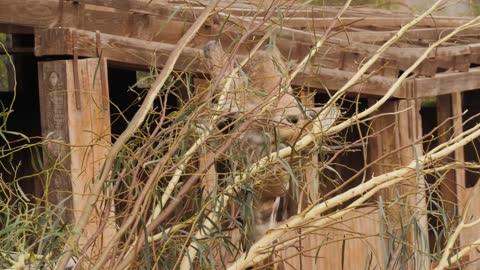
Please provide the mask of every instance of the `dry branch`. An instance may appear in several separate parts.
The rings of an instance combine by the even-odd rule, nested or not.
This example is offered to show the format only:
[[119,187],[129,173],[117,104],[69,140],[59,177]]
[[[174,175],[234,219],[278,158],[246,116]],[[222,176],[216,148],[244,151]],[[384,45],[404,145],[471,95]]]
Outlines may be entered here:
[[457,149],[464,146],[480,136],[480,124],[458,136],[456,142],[449,145],[445,145],[437,151],[429,152],[410,163],[407,167],[390,172],[373,178],[362,184],[313,207],[305,213],[302,213],[291,218],[284,224],[270,231],[253,245],[246,255],[242,256],[233,264],[228,269],[235,270],[244,269],[257,263],[262,261],[269,254],[268,250],[272,248],[274,241],[293,228],[297,228],[307,224],[318,228],[328,223],[331,218],[338,218],[348,212],[345,210],[315,222],[325,211],[343,203],[357,196],[362,196],[350,207],[356,207],[373,195],[379,190],[392,185],[407,178],[409,174],[415,173],[418,167],[422,168],[448,155]]
[[[107,157],[102,171],[97,180],[92,188],[92,193],[88,196],[88,200],[86,206],[82,215],[76,223],[73,232],[82,232],[88,221],[98,198],[102,192],[104,184],[107,179],[116,156],[121,150],[125,144],[138,129],[143,122],[148,113],[152,107],[153,103],[162,87],[173,69],[173,67],[183,49],[194,36],[203,24],[217,4],[219,0],[211,1],[196,21],[179,41],[176,48],[169,57],[164,67],[149,91],[141,107],[137,112],[125,131],[119,137],[112,147]],[[81,234],[75,233],[69,237],[65,246],[64,253],[58,262],[57,269],[64,269],[72,255],[73,250]],[[97,265],[101,265],[107,260],[109,252],[108,251],[119,237],[119,233],[117,233],[114,239],[111,240],[98,262]]]

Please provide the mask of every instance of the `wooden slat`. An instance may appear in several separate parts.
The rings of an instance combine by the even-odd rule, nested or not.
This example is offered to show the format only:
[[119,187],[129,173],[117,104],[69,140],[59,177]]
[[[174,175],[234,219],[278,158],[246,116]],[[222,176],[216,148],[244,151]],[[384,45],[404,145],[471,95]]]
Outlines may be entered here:
[[[456,92],[451,95],[452,103],[452,115],[457,117],[453,122],[453,131],[455,136],[457,136],[463,132],[463,123],[462,116],[463,112],[462,105],[462,92]],[[456,169],[455,172],[457,183],[464,185],[465,181],[465,169]],[[462,147],[454,150],[454,156],[455,160],[460,161],[465,161],[464,148]]]
[[[67,76],[67,66],[65,62],[51,62],[47,64],[40,63],[38,67],[39,81],[39,93],[41,116],[42,137],[46,137],[50,134],[49,138],[50,140],[43,149],[43,159],[45,168],[51,168],[59,161],[66,160],[70,150],[64,143],[69,143],[69,135],[67,109],[67,94],[65,90],[69,88],[69,83]],[[63,221],[70,224],[74,222],[75,218],[73,211],[72,187],[72,183],[69,179],[70,162],[62,162],[44,181],[44,191],[48,192],[48,201],[53,205],[63,206],[64,211],[62,214]]]
[[32,27],[28,27],[20,26],[12,24],[1,24],[0,22],[0,33],[6,33],[25,34],[31,34],[35,31],[34,30]]
[[[147,67],[152,65],[160,67],[165,63],[167,58],[174,49],[175,45],[157,42],[149,42],[131,38],[121,37],[105,34],[101,34],[99,43],[104,56],[113,62],[125,63],[142,67]],[[74,31],[70,29],[62,29],[57,28],[53,29],[41,30],[36,31],[35,40],[35,55],[39,56],[65,54],[73,54],[73,39]],[[319,88],[327,88],[333,91],[338,90],[342,86],[352,77],[354,73],[345,71],[320,68],[308,68],[305,72],[301,73],[294,80],[292,84],[302,86],[309,86]],[[185,48],[175,66],[175,69],[190,72],[197,72],[208,73],[208,70],[202,60],[202,50],[190,48]],[[395,80],[378,76],[370,79],[364,83],[355,86],[350,89],[350,92],[381,96],[387,91]],[[96,36],[94,32],[75,30],[76,40],[76,50],[79,55],[89,57],[95,57],[97,50]],[[394,97],[404,97],[406,94],[403,88],[394,93]]]
[[[42,134],[53,133],[53,138],[57,138],[65,145],[50,143],[45,150],[47,156],[57,157],[58,162],[64,165],[66,169],[61,173],[55,170],[53,175],[58,175],[50,186],[50,193],[73,197],[66,210],[72,213],[70,223],[79,218],[87,202],[86,197],[90,192],[90,185],[102,167],[103,161],[108,153],[110,146],[110,117],[108,97],[108,92],[103,88],[100,74],[95,73],[106,67],[106,62],[95,59],[78,60],[78,90],[74,83],[74,74],[73,61],[69,60],[46,62],[39,62],[39,73],[42,119]],[[87,256],[94,256],[98,255],[115,231],[114,226],[113,211],[107,211],[107,216],[100,216],[104,213],[94,212],[80,240],[80,247],[84,246],[90,237],[96,234],[101,222],[107,222],[105,229],[100,232],[99,236],[87,250]]]
[[[480,205],[480,200],[478,182],[475,187],[466,188],[466,180],[465,169],[459,168],[454,171],[454,173],[457,185],[458,201],[458,212],[460,216],[465,215],[469,219],[466,221],[471,221],[480,218],[480,210],[478,206]],[[462,105],[462,92],[459,92],[451,94],[452,108],[452,116],[456,117],[453,122],[453,132],[454,136],[457,136],[463,132],[463,122],[461,116],[463,112]],[[480,238],[480,232],[476,226],[469,228],[467,228],[460,233],[460,247],[464,247],[469,244]],[[473,251],[469,255],[467,260],[468,262],[464,269],[473,270],[480,270],[480,255],[477,251]],[[465,161],[464,147],[455,150],[453,156],[456,161],[460,162]],[[468,201],[470,204],[469,208],[465,208]]]
[[62,1],[56,0],[46,0],[38,1],[20,0],[16,1],[0,0],[0,23],[6,24],[10,24],[18,26],[37,27],[47,27],[54,23],[58,20],[61,13],[59,4]]
[[[418,103],[413,100],[389,100],[378,111],[378,116],[371,121],[372,132],[379,132],[373,137],[369,138],[368,149],[368,162],[374,162],[369,171],[369,175],[379,175],[410,164],[415,159],[415,150],[418,155],[422,155],[422,145],[415,145],[415,142],[422,137],[421,124],[421,118],[419,113],[420,107]],[[382,197],[384,204],[389,206],[385,210],[387,219],[390,223],[389,226],[398,229],[393,232],[399,237],[402,232],[400,228],[401,222],[408,216],[413,216],[417,219],[419,226],[420,232],[426,237],[428,225],[426,217],[426,213],[416,209],[426,209],[426,204],[424,191],[425,183],[423,178],[415,176],[404,180],[400,183],[379,192]],[[415,254],[412,250],[408,251],[416,256],[415,261],[407,267],[414,269],[429,269],[430,259],[422,254],[429,254],[428,244],[424,241],[420,240],[415,242],[418,238],[413,237],[414,230],[410,230],[408,234],[407,240],[412,243],[415,248]],[[398,201],[398,196],[405,199],[406,206]],[[388,252],[395,252],[392,249]]]
[[[446,121],[444,124],[438,127],[438,144],[444,143],[449,141],[453,133],[451,120],[447,121],[446,120],[452,117],[452,96],[453,94],[449,95],[442,95],[437,97],[437,125]],[[441,198],[444,204],[444,208],[449,218],[453,220],[455,218],[456,210],[455,208],[457,203],[457,193],[456,189],[457,183],[455,173],[454,171],[448,171],[444,176],[444,177],[439,185],[439,189],[441,196]]]
[[[349,27],[378,28],[380,27],[385,28],[399,28],[411,21],[415,17],[405,17],[401,18],[395,17],[380,17],[371,16],[367,17],[342,17],[341,20],[338,20],[335,26],[338,27],[351,26]],[[276,21],[286,27],[310,29],[315,28],[327,28],[331,22],[332,18],[320,18],[316,17],[310,18],[302,18],[297,17],[293,18],[285,18],[282,20]],[[437,18],[427,17],[415,25],[418,27],[456,27],[468,22],[468,19],[460,18]]]
[[468,72],[464,72],[446,73],[438,74],[432,78],[414,78],[413,81],[415,88],[416,97],[429,97],[453,93],[470,90],[476,89],[480,88],[480,68],[470,68]]
[[[75,4],[71,1],[48,0],[31,3],[25,0],[12,2],[7,0],[0,0],[0,23],[26,27],[47,28],[55,26],[91,31],[95,31],[123,37],[131,37],[151,41],[176,43],[187,28],[196,18],[195,13],[186,8],[178,12],[163,3],[150,5],[158,7],[158,14],[150,14],[134,12],[143,1],[120,2],[116,4],[108,3],[101,1],[88,1],[92,4]],[[308,23],[312,21],[319,21],[328,25],[333,18],[286,18],[279,35],[295,45],[299,40],[312,45],[321,33],[305,31],[308,27],[293,27],[301,22]],[[366,43],[359,42],[354,39],[340,35],[329,38],[330,46],[342,46],[351,51],[368,55],[375,53],[380,46],[370,45],[375,39],[364,40]],[[384,57],[398,60],[401,69],[405,69],[424,52],[423,46],[418,48],[390,48],[384,53]],[[377,25],[389,26],[392,22],[399,23],[407,22],[411,17],[404,18],[372,17],[357,17],[353,18],[345,17],[341,21],[346,24],[354,22],[358,23],[373,22]],[[430,57],[450,58],[459,55],[469,55],[469,49],[467,45],[460,45],[444,48],[439,48]],[[242,25],[251,24],[251,18],[246,17],[228,18],[230,22],[225,26],[223,22],[226,17],[218,21],[218,27],[225,28],[227,36],[229,33],[228,28],[233,27],[240,21]],[[462,19],[435,19],[429,18],[424,20],[428,27],[431,22],[435,22],[435,27],[441,27],[443,21],[450,25],[458,23]],[[238,34],[244,32],[244,26],[238,28],[232,28],[231,32]],[[200,35],[194,43],[203,48],[204,43]],[[203,28],[204,35],[210,35],[209,24]],[[373,31],[361,32],[360,36],[368,37]],[[256,36],[264,34],[265,30],[256,32]],[[120,10],[109,6],[120,7],[127,10]],[[288,26],[291,21],[298,22],[292,26]],[[98,3],[104,5],[99,7]]]
[[[361,269],[370,264],[366,269],[375,269],[379,267],[383,264],[382,245],[381,241],[388,241],[380,237],[381,230],[379,228],[379,212],[373,207],[366,207],[352,211],[340,220],[338,220],[332,225],[325,228],[319,229],[317,233],[306,236],[302,241],[302,245],[296,244],[280,252],[280,259],[287,259],[284,264],[285,269],[302,269],[306,270],[325,269]],[[292,238],[296,236],[296,232],[292,231],[281,238],[280,241]]]

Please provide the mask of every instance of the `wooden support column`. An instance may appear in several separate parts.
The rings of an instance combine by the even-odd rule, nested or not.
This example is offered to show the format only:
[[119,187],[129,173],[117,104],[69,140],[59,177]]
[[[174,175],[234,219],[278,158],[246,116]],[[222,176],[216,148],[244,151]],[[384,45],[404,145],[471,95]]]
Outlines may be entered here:
[[[306,198],[299,200],[300,205],[298,207],[299,210],[303,210],[312,202],[314,202],[320,198],[320,191],[318,167],[319,158],[317,150],[310,155],[309,164],[306,164],[304,172],[305,178],[305,182],[302,188],[301,196]],[[307,90],[303,90],[300,94],[300,99],[303,105],[308,108],[314,108],[315,104],[314,97],[315,92],[312,92]]]
[[[213,192],[217,184],[217,175],[214,158],[215,153],[208,149],[208,143],[201,150],[201,154],[199,157],[199,170],[207,169],[206,173],[202,178],[202,185],[208,193]],[[208,80],[200,79],[195,79],[194,83],[197,95],[200,97],[200,100],[205,101],[204,98],[207,94],[206,95],[206,91],[208,91],[210,82]],[[213,163],[213,165],[211,166],[208,165]]]
[[[437,97],[437,125],[439,125],[437,134],[438,140],[438,144],[440,144],[448,142],[452,136],[454,132],[452,119],[448,119],[453,116],[452,103],[453,94],[448,95],[442,95]],[[439,185],[440,196],[445,210],[451,222],[455,219],[455,213],[459,213],[455,210],[457,203],[457,188],[456,173],[453,169],[446,172]],[[444,161],[450,162],[454,155],[452,155]],[[461,118],[460,120],[460,126],[461,124]]]
[[[369,175],[378,175],[386,173],[409,164],[414,160],[416,155],[423,155],[423,145],[415,143],[422,137],[422,124],[419,112],[419,101],[413,100],[388,100],[377,112],[378,117],[371,121],[371,134],[374,136],[368,139],[368,161],[372,164]],[[386,217],[391,226],[396,229],[396,237],[400,238],[400,232],[406,228],[400,228],[400,217],[405,224],[407,216],[415,216],[422,232],[414,236],[412,226],[410,230],[408,240],[416,249],[409,252],[415,252],[415,265],[409,263],[409,269],[430,269],[430,262],[427,256],[421,255],[429,252],[427,233],[427,222],[426,215],[427,209],[424,191],[425,181],[423,177],[412,177],[379,192],[385,207]],[[398,197],[405,198],[404,203],[398,201]]]
[[[48,142],[44,150],[44,159],[45,169],[51,169],[43,184],[50,205],[59,207],[60,211],[65,211],[62,216],[65,223],[72,225],[80,216],[85,206],[92,182],[97,177],[110,148],[110,120],[106,61],[94,58],[79,60],[75,64],[73,60],[65,60],[39,63],[39,79],[42,134]],[[113,210],[107,208],[99,201],[97,211],[93,213],[80,241],[80,248],[85,249],[81,253],[89,256],[94,256],[101,252],[104,244],[114,232]],[[89,238],[95,234],[99,235],[91,245],[85,246]],[[96,232],[104,222],[105,227],[102,231]]]
[[[460,219],[464,214],[467,218],[467,223],[480,218],[480,200],[478,182],[473,187],[467,184],[465,169],[461,168],[456,168],[452,173],[454,177],[456,188],[458,215]],[[464,123],[462,117],[463,111],[462,92],[457,92],[450,95],[451,101],[451,116],[454,117],[452,124],[453,128],[452,134],[456,137],[463,132],[463,127]],[[459,248],[465,247],[480,238],[480,232],[476,226],[464,229],[460,235],[459,244]],[[461,269],[476,270],[480,270],[480,255],[477,248],[460,260],[467,264]],[[478,100],[469,100],[465,99],[465,105],[472,115],[478,113]],[[465,162],[465,149],[462,147],[454,151],[452,158],[457,162]],[[476,152],[476,146],[470,144],[466,146],[467,151],[472,151]],[[475,158],[474,162],[479,162]]]

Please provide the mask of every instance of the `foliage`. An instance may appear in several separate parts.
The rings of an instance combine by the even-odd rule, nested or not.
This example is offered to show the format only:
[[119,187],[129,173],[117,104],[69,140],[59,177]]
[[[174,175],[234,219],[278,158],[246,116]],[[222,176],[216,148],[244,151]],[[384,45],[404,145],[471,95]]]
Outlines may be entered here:
[[[310,256],[316,261],[331,259],[320,256],[325,249],[340,242],[342,266],[350,255],[344,253],[348,241],[359,238],[365,253],[365,269],[403,269],[409,264],[419,269],[430,261],[438,261],[439,270],[460,259],[455,253],[469,252],[479,244],[461,249],[454,246],[460,232],[479,223],[466,216],[451,220],[445,206],[438,198],[438,187],[446,172],[457,170],[478,169],[479,164],[446,159],[456,150],[480,137],[480,126],[476,125],[445,143],[426,148],[424,154],[419,146],[433,141],[431,134],[412,139],[405,147],[389,153],[394,157],[408,148],[410,161],[384,169],[386,173],[372,174],[372,168],[380,164],[367,158],[367,146],[380,130],[375,130],[371,122],[382,116],[377,113],[401,84],[435,48],[463,29],[469,28],[475,21],[456,29],[428,47],[425,53],[402,74],[384,97],[373,103],[346,95],[351,86],[361,83],[362,77],[386,49],[394,44],[419,18],[404,27],[359,68],[346,85],[333,94],[317,95],[316,106],[327,108],[311,118],[292,143],[281,140],[279,123],[286,118],[268,119],[269,102],[276,102],[275,98],[249,88],[241,89],[263,102],[235,117],[225,107],[225,101],[242,81],[251,86],[254,81],[244,76],[249,59],[233,64],[233,57],[224,63],[235,68],[212,72],[212,78],[173,71],[173,65],[190,38],[184,38],[161,71],[154,68],[137,76],[138,82],[129,89],[138,93],[138,98],[128,106],[140,108],[134,118],[129,120],[124,133],[114,137],[115,141],[102,169],[95,177],[88,198],[89,204],[75,224],[66,223],[63,207],[49,204],[48,195],[53,192],[46,184],[39,199],[25,194],[20,181],[27,179],[48,179],[52,173],[62,170],[61,161],[47,168],[41,161],[40,148],[53,143],[48,136],[40,143],[8,129],[4,123],[0,132],[4,143],[0,150],[0,165],[11,174],[0,177],[0,268],[33,266],[47,269],[58,263],[61,269],[72,256],[80,261],[78,265],[90,269],[218,269],[230,267],[241,269],[279,263],[290,259],[278,254]],[[281,176],[289,179],[291,213],[266,234],[255,238],[255,214],[260,210],[253,208],[260,192],[268,192],[271,187],[267,181]],[[115,233],[96,254],[87,253],[89,246],[78,242],[84,225],[81,221],[94,214],[103,217],[99,222],[100,232],[85,241],[93,245],[105,227],[116,228]],[[238,140],[259,123],[264,125],[264,133],[274,143],[261,145],[261,157],[253,158]],[[23,164],[13,157],[20,150],[30,150],[36,174],[28,176],[17,176],[15,172]],[[308,66],[309,55],[295,67],[281,65],[280,61],[275,62],[285,81],[290,82],[289,76]],[[290,89],[288,82],[280,90],[307,101],[315,98],[310,89]],[[353,223],[367,216],[379,231],[364,234],[361,228],[351,229]],[[271,46],[276,38],[274,32],[268,32],[253,46],[252,55],[269,39]],[[299,241],[309,237],[321,238],[311,250],[304,250]],[[322,125],[321,121],[330,109],[336,112],[331,125]],[[312,56],[327,41],[326,33],[312,49]],[[113,122],[128,119],[120,108],[114,114]],[[433,249],[428,247],[427,230],[433,235]],[[195,24],[201,25],[211,12],[206,12]],[[298,102],[298,110],[306,116],[309,111]],[[194,25],[185,36],[194,35],[198,30]],[[1,114],[8,114],[10,106],[6,103]],[[427,223],[426,216],[437,221]],[[234,55],[237,48],[227,48]],[[401,112],[395,112],[393,117],[401,117]],[[199,79],[207,83],[201,88]],[[113,206],[116,215],[109,215]],[[435,7],[421,16],[427,16]]]

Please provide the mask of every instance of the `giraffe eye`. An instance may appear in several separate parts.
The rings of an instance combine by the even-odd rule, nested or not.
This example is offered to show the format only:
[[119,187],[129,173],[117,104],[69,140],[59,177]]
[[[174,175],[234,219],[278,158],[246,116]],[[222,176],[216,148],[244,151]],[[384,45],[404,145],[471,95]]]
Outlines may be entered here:
[[294,115],[290,115],[292,116],[287,116],[286,119],[289,123],[293,124],[297,124],[299,120],[299,117]]
[[227,117],[217,122],[216,126],[219,131],[223,134],[227,134],[231,132],[233,130],[235,123],[235,118],[229,117]]
[[308,115],[309,120],[312,120],[316,118],[317,116],[317,112],[312,110],[311,110],[307,112],[307,117]]

